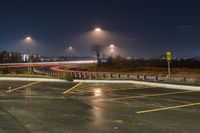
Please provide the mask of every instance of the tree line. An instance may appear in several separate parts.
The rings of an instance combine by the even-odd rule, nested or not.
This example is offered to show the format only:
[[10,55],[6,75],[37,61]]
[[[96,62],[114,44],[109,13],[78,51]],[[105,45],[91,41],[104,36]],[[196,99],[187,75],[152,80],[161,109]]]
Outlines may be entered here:
[[[147,68],[165,68],[167,67],[167,63],[166,59],[134,59],[128,59],[124,57],[118,56],[116,57],[108,57],[106,62],[102,65],[105,67],[131,67],[140,69]],[[200,69],[200,60],[196,58],[185,58],[187,59],[181,58],[183,59],[173,59],[171,62],[171,66],[174,68],[185,68],[196,69]]]
[[[29,62],[30,60],[30,58],[27,59],[29,60],[24,60],[23,58],[23,54],[19,52],[10,51],[12,52],[7,51],[3,50],[5,51],[0,51],[0,63],[18,63]],[[32,55],[31,57],[31,61],[34,62],[38,61],[40,60],[38,55]]]
[[0,52],[0,63],[19,63],[23,62],[22,58],[22,54],[18,52],[15,52],[11,51],[13,52],[4,51],[6,50]]
[[[138,69],[150,68],[166,68],[167,64],[167,60],[166,59],[162,57],[158,59],[143,59],[141,58],[137,59],[131,58],[133,59],[128,59],[119,55],[120,56],[112,57],[114,56],[106,57],[106,62],[102,62],[105,58],[103,51],[103,50],[105,47],[105,45],[99,44],[95,44],[91,46],[91,49],[94,54],[95,54],[97,61],[97,66],[102,67],[130,67]],[[193,58],[189,58],[173,59],[171,62],[171,66],[174,68],[187,68],[196,69],[200,69],[200,58],[194,57]]]

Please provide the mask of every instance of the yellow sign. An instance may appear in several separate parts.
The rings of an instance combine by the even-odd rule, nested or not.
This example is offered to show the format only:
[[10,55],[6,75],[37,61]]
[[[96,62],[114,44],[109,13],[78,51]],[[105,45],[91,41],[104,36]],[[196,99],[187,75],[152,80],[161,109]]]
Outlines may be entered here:
[[166,55],[167,61],[171,61],[171,52],[167,52]]

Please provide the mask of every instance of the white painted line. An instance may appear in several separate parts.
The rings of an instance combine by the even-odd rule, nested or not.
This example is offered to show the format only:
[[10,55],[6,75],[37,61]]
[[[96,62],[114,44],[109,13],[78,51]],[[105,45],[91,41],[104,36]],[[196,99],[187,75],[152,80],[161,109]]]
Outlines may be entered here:
[[28,78],[22,77],[0,77],[0,81],[34,81],[49,82],[68,82],[68,81],[60,79],[56,79],[44,78],[30,78],[26,77]]
[[165,83],[161,83],[149,82],[142,81],[126,80],[74,80],[74,82],[92,83],[120,83],[118,84],[128,83],[142,85],[150,86],[155,87],[167,88],[172,89],[186,90],[195,91],[200,91],[200,86],[196,86],[182,85],[169,84]]
[[80,64],[91,63],[95,63],[98,61],[94,60],[79,60],[77,61],[68,61],[54,62],[42,62],[28,63],[6,63],[0,64],[0,66],[7,66],[22,65],[27,65],[34,64],[32,65],[36,64],[40,64],[51,65],[55,65],[70,64],[77,64],[75,63]]

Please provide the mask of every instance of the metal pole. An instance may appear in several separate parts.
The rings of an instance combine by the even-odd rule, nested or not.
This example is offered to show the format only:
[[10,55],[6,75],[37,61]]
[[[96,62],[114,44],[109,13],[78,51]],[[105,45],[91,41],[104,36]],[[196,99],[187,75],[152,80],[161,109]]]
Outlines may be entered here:
[[31,64],[32,62],[31,55],[32,51],[31,53],[31,47],[30,45],[29,52],[29,64],[30,62],[29,69],[29,70],[32,75],[32,69]]
[[168,61],[168,79],[170,79],[171,75],[170,65],[170,61]]

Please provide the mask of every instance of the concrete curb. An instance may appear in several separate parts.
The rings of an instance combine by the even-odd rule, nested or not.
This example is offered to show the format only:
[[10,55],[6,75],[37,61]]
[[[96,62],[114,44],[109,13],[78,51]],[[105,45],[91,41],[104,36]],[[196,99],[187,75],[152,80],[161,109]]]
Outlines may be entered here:
[[35,81],[50,82],[68,82],[68,81],[60,79],[55,79],[41,78],[32,78],[18,77],[0,77],[0,81]]
[[169,84],[163,83],[146,82],[142,81],[125,80],[124,80],[74,80],[74,82],[92,83],[121,83],[119,84],[128,83],[142,85],[157,87],[168,88],[172,89],[187,90],[196,91],[200,91],[200,86],[196,86],[182,85]]

